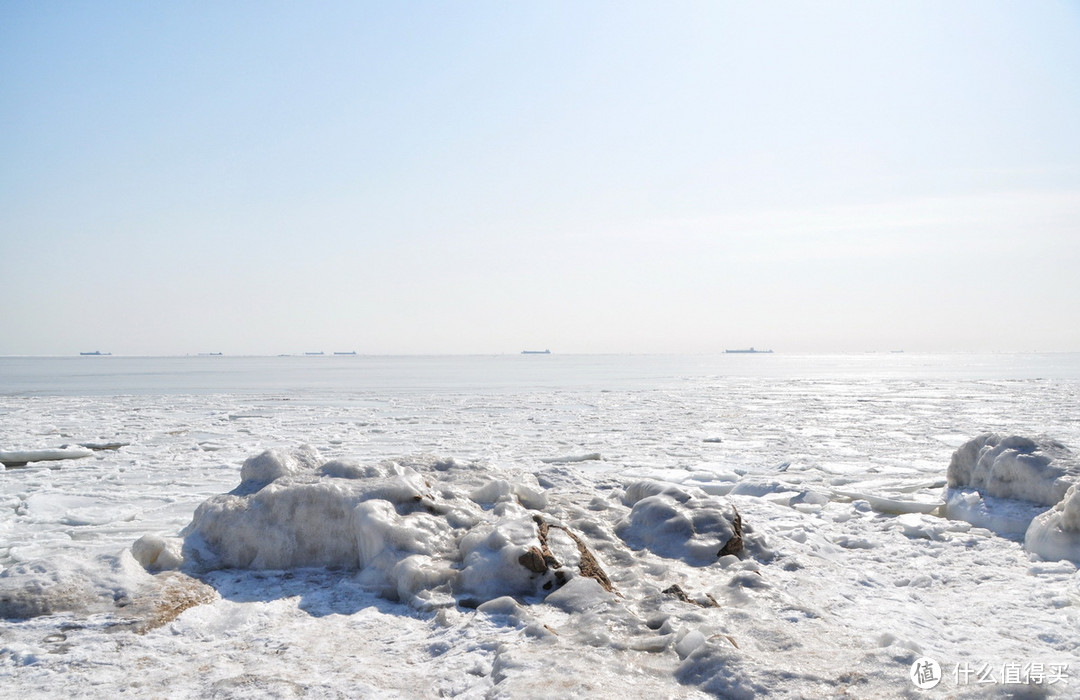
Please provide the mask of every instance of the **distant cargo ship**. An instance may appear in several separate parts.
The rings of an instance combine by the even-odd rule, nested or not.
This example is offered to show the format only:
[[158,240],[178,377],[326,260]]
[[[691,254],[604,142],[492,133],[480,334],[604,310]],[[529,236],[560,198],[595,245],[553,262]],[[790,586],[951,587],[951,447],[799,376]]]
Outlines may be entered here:
[[112,354],[98,350],[97,351],[87,352],[80,352],[80,355],[85,356],[107,356]]
[[349,356],[353,356],[357,355],[356,351],[348,351],[346,352],[336,351],[335,350],[334,355],[338,356],[342,356],[344,355]]
[[548,349],[546,349],[541,351],[537,350],[523,350],[521,354],[528,355],[544,355],[551,354],[551,351]]
[[774,351],[770,349],[766,350],[759,350],[753,347],[748,348],[750,349],[729,349],[725,350],[725,353],[734,354],[770,354]]

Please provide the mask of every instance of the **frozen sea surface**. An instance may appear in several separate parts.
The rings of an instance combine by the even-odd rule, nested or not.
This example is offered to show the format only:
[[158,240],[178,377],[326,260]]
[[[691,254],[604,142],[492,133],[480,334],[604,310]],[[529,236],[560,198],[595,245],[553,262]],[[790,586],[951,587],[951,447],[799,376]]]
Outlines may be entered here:
[[[979,434],[1045,436],[1080,449],[1080,355],[865,355],[801,357],[766,356],[673,357],[515,356],[448,358],[287,357],[283,358],[0,358],[0,452],[31,452],[90,445],[91,457],[37,462],[0,471],[0,602],[11,616],[0,622],[0,684],[11,696],[288,697],[626,697],[896,697],[1077,696],[1080,682],[1080,576],[1074,562],[1045,562],[1023,550],[1022,539],[939,516],[951,454]],[[617,594],[602,592],[577,577],[550,597],[524,594],[472,608],[454,603],[425,607],[390,598],[355,571],[317,569],[146,573],[129,552],[142,535],[177,536],[204,500],[237,488],[243,461],[269,448],[293,450],[306,443],[324,458],[367,465],[428,455],[475,467],[438,483],[447,496],[471,493],[475,480],[540,483],[547,498],[538,512],[577,531],[611,578]],[[630,512],[626,489],[646,478],[730,501],[757,540],[745,555],[701,566],[659,548],[633,548],[616,533]],[[923,656],[938,661],[943,678],[932,691],[916,688],[908,671]],[[677,584],[688,600],[663,592]]]

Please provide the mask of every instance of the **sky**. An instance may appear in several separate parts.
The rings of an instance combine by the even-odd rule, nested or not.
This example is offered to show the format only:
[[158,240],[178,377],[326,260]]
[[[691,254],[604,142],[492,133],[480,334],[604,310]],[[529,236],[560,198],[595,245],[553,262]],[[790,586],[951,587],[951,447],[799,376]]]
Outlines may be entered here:
[[1080,2],[965,2],[503,2],[47,2],[0,0],[0,355],[277,353],[354,351],[373,354],[511,353],[544,347],[560,353],[706,353],[751,346],[785,352],[940,351],[1080,351]]

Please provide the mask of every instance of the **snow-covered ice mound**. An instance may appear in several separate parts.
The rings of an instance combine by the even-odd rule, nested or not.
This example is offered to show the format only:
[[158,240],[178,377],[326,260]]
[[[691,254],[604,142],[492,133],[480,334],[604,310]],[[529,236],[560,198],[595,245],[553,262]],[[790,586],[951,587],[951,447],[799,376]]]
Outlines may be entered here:
[[589,563],[585,547],[570,530],[535,512],[547,505],[547,496],[533,474],[490,470],[482,466],[432,458],[391,461],[369,466],[346,460],[323,461],[315,449],[304,447],[291,452],[270,449],[245,461],[241,471],[242,483],[230,493],[212,497],[199,506],[178,540],[148,535],[137,541],[131,552],[150,570],[181,568],[196,573],[225,568],[258,569],[326,568],[358,571],[359,581],[386,597],[424,608],[451,605],[456,601],[473,606],[505,596],[542,596],[584,571]]
[[948,487],[953,488],[970,488],[978,490],[984,496],[1023,500],[1047,506],[1057,504],[1080,475],[1080,467],[1070,451],[1058,442],[1043,438],[1038,440],[1019,436],[1002,437],[996,434],[987,433],[970,440],[954,452],[947,473]]
[[1025,533],[1025,548],[1049,561],[1065,559],[1080,563],[1080,486],[1074,484],[1053,508],[1035,517]]
[[963,520],[1008,536],[1023,537],[1026,549],[1046,559],[1069,559],[1080,562],[1080,500],[1076,485],[1080,480],[1080,464],[1070,450],[1059,442],[1044,438],[1035,439],[1019,436],[1004,437],[988,433],[970,440],[954,452],[948,469],[945,513],[949,518]]
[[627,487],[624,503],[631,508],[630,514],[616,525],[616,533],[634,549],[648,549],[662,556],[682,560],[694,566],[705,566],[715,562],[721,556],[740,553],[743,545],[741,519],[732,504],[693,486],[682,486],[644,479]]

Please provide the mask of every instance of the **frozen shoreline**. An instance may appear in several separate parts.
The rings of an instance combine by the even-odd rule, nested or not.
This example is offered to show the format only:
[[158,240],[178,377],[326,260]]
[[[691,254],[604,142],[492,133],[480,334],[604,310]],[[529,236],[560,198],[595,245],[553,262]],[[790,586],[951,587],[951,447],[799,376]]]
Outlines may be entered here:
[[[80,610],[0,623],[0,680],[25,697],[44,697],[77,683],[90,698],[122,690],[183,697],[229,694],[516,697],[552,691],[614,697],[638,690],[659,696],[808,696],[846,689],[855,696],[907,697],[917,693],[906,674],[923,654],[939,661],[946,677],[935,692],[974,697],[1010,690],[1005,684],[957,684],[954,673],[983,663],[1064,664],[1079,675],[1080,579],[1073,564],[1037,561],[1014,539],[926,513],[889,514],[868,499],[834,496],[839,492],[905,502],[941,499],[950,455],[964,441],[984,431],[1052,435],[1068,446],[1080,445],[1075,416],[1080,397],[1075,381],[858,378],[814,379],[693,377],[655,387],[381,393],[75,397],[0,397],[0,447],[33,434],[34,446],[86,441],[131,443],[86,459],[0,471],[5,512],[0,563],[6,570],[46,558],[68,583],[127,594],[127,606],[90,604]],[[492,604],[482,612],[456,606],[425,611],[379,597],[351,572],[300,569],[287,572],[223,570],[200,576],[214,597],[139,635],[131,621],[152,612],[147,592],[163,585],[122,554],[143,534],[177,535],[204,499],[235,488],[243,461],[267,448],[294,448],[307,441],[329,458],[353,459],[364,465],[423,452],[487,465],[496,480],[516,472],[536,475],[547,494],[546,516],[568,523],[593,550],[623,598],[570,589],[563,601]],[[621,494],[639,479],[656,479],[727,495],[772,553],[702,567],[643,549],[626,554],[614,526],[630,512]],[[1079,681],[1069,677],[1038,688],[1069,696]],[[715,598],[720,608],[704,607],[662,593],[674,583],[698,604]],[[546,458],[595,454],[604,460],[545,464]],[[157,669],[133,679],[139,664]],[[177,599],[202,593],[173,588]]]

